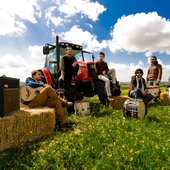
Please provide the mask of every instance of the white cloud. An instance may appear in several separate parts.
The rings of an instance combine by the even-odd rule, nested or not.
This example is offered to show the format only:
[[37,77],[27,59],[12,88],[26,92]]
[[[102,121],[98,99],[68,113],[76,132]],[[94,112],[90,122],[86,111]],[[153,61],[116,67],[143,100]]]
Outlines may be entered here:
[[29,52],[27,56],[23,55],[24,56],[19,55],[7,54],[1,57],[0,68],[0,76],[5,75],[9,77],[13,77],[20,78],[22,82],[23,81],[27,78],[26,77],[30,76],[32,70],[36,69],[40,69],[44,67],[45,60],[45,56],[42,55],[42,46],[29,46],[28,49]]
[[167,82],[169,80],[170,76],[170,65],[168,65],[162,64],[163,71],[162,80]]
[[53,7],[49,7],[45,12],[45,19],[47,20],[47,24],[49,27],[50,22],[56,26],[63,25],[65,21],[66,23],[66,20],[65,19],[60,17],[61,16],[55,17],[53,14],[53,12],[56,11],[57,7],[58,6],[51,6]]
[[6,35],[11,34],[20,35],[27,30],[26,26],[23,23],[23,22],[13,20],[15,19],[13,18],[9,15],[0,11],[0,35]]
[[25,75],[26,70],[27,66],[27,64],[26,60],[21,57],[20,55],[15,55],[7,54],[1,57],[0,68],[0,75],[5,75],[9,77],[14,77],[19,78]]
[[[143,79],[144,77],[146,81],[147,72],[150,64],[150,62],[148,59],[148,64],[147,66],[140,60],[137,64],[133,63],[128,64],[112,63],[113,62],[108,63],[108,66],[111,70],[111,68],[115,68],[116,72],[116,76],[118,81],[123,82],[130,82],[131,78],[131,76],[133,76],[135,71],[137,68],[141,68],[144,72]],[[163,69],[162,80],[160,81],[165,82],[167,82],[170,76],[170,65],[168,64],[169,65],[164,64],[161,60],[158,59],[159,64],[161,64]]]
[[[128,64],[112,63],[113,62],[108,63],[108,66],[110,69],[113,68],[116,70],[116,76],[118,81],[123,82],[130,82],[131,76],[133,76],[136,69],[138,68],[142,68],[145,73],[146,73],[147,68],[144,68],[143,64],[144,65],[142,61],[141,60],[136,64],[132,63]],[[144,74],[144,79],[146,76],[146,74]]]
[[42,53],[43,53],[43,46],[39,46],[35,45],[36,46],[30,46],[29,45],[28,50],[30,54],[29,56],[32,58],[37,59],[42,59],[43,58],[44,60],[44,57]]
[[81,28],[75,25],[75,26],[72,27],[68,32],[64,32],[60,34],[60,35],[63,40],[75,43],[82,45],[86,49],[84,50],[93,51],[98,51],[102,49],[102,48],[106,48],[108,45],[106,40],[102,40],[102,42],[100,42],[98,41],[96,36],[87,31],[85,31]]
[[37,5],[37,1],[39,0],[17,0],[13,1],[9,0],[6,0],[1,2],[0,11],[0,35],[16,35],[14,36],[20,35],[27,30],[25,25],[23,21],[20,20],[26,20],[34,24],[38,23],[35,17],[35,16],[40,17],[41,17],[41,12],[39,6]]
[[78,14],[87,16],[87,17],[93,21],[97,21],[100,14],[104,12],[106,9],[103,5],[99,4],[96,0],[96,2],[92,2],[91,0],[73,0],[75,1],[67,0],[54,0],[54,2],[58,5],[58,9],[61,13],[66,15],[67,17],[71,17],[76,15]]
[[167,52],[165,53],[170,54],[170,40],[169,42],[170,36],[170,21],[165,19],[160,16],[155,12],[154,12],[146,14],[147,13],[139,13],[121,17],[114,26],[114,27],[111,33],[112,36],[112,40],[110,42],[110,48],[113,53],[117,50],[125,50],[129,52],[146,52],[146,56],[147,55],[156,51],[161,53],[163,52]]
[[14,68],[21,67],[25,67],[26,63],[26,62],[21,56],[17,55],[5,54],[7,55],[4,55],[1,59],[0,66],[1,64],[0,68],[4,67],[8,67],[9,63],[11,67],[16,67]]

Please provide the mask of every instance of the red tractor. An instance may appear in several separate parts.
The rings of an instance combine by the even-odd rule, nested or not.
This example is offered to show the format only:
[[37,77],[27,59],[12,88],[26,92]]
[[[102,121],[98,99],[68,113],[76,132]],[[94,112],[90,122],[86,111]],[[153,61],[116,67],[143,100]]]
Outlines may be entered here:
[[68,46],[72,47],[73,53],[79,65],[79,69],[76,82],[72,85],[71,89],[65,89],[64,95],[68,101],[82,100],[84,96],[85,97],[91,97],[97,94],[99,95],[99,100],[101,97],[101,95],[106,95],[105,87],[105,83],[102,81],[96,78],[96,74],[94,68],[94,63],[95,65],[94,58],[95,58],[93,53],[85,51],[83,51],[83,47],[82,46],[70,43],[63,42],[59,42],[59,38],[60,37],[56,36],[56,41],[55,45],[51,44],[46,44],[43,48],[43,54],[45,54],[46,55],[45,66],[42,70],[44,77],[44,82],[51,85],[56,89],[60,88],[61,84],[58,80],[60,73],[59,65],[61,57],[65,54],[65,48]]

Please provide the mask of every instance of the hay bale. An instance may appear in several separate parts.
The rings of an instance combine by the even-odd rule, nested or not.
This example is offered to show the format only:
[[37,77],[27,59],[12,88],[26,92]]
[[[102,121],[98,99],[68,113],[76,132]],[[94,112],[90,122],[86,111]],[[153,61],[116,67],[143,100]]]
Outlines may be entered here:
[[126,96],[113,96],[115,97],[111,97],[113,98],[108,100],[110,100],[110,107],[111,105],[113,109],[118,110],[122,110],[123,109],[123,105],[125,101],[130,97]]
[[162,94],[161,92],[160,99],[161,103],[165,105],[170,105],[170,100],[168,92],[163,92]]
[[55,127],[55,114],[53,109],[47,108],[39,108],[33,109],[21,108],[21,110],[15,112],[11,115],[1,118],[0,119],[0,127],[1,131],[0,136],[0,151],[2,151],[8,148],[11,148],[16,147],[25,143],[25,142],[32,141],[39,138],[52,134]]

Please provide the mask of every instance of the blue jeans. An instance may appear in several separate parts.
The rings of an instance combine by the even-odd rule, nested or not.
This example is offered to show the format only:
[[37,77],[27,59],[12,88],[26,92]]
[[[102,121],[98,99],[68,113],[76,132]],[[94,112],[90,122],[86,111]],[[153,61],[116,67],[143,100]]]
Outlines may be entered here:
[[152,94],[148,93],[150,94],[147,94],[143,96],[143,100],[147,103],[149,103],[153,98]]
[[160,84],[156,81],[158,80],[149,80],[148,83],[150,85],[158,85]]
[[133,98],[141,98],[147,103],[149,103],[153,98],[153,97],[150,93],[145,95],[144,95],[139,91],[141,90],[132,90],[130,93],[130,97]]

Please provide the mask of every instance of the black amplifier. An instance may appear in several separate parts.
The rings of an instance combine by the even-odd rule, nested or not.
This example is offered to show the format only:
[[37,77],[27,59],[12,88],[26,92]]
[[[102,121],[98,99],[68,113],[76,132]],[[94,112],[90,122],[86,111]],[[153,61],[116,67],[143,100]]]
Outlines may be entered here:
[[3,117],[7,115],[13,113],[11,112],[16,111],[20,109],[20,80],[15,78],[12,78],[3,76],[1,77],[0,78],[0,117]]

